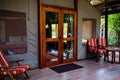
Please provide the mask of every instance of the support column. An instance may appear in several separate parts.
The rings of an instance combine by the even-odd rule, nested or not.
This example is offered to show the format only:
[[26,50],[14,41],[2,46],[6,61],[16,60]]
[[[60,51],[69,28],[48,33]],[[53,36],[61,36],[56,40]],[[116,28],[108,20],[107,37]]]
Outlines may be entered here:
[[107,45],[108,47],[108,8],[106,4],[105,6],[105,36]]
[[43,49],[42,50],[43,43],[42,45],[43,41],[42,43],[42,37],[43,33],[42,30],[43,32],[42,27],[42,0],[38,0],[38,32],[39,40],[38,38],[39,43],[38,41],[39,46],[38,44],[39,48],[38,49],[39,57],[38,62],[39,66],[37,67],[42,68],[43,68],[44,63],[43,60],[43,53],[42,55]]

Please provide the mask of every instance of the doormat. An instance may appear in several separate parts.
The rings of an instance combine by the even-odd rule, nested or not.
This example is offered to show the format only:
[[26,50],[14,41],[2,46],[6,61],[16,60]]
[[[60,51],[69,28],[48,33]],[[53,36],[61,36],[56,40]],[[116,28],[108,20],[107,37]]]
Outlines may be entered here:
[[78,69],[83,68],[85,68],[83,66],[79,66],[79,65],[73,63],[69,63],[69,64],[62,65],[49,68],[59,73],[61,73],[69,71]]

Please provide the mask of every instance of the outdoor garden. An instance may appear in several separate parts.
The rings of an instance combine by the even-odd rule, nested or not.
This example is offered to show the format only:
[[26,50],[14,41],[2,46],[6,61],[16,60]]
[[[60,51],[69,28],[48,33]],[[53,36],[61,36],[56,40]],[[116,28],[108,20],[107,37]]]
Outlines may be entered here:
[[[120,47],[120,13],[116,14],[109,14],[108,17],[108,46],[116,47]],[[103,15],[101,18],[101,24],[100,35],[101,37],[105,37],[105,19]]]

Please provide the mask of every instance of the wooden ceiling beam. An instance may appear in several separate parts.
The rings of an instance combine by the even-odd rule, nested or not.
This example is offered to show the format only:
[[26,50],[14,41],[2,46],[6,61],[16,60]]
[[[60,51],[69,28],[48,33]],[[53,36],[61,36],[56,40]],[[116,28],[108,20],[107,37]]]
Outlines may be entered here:
[[78,0],[74,0],[74,8],[77,12],[78,10]]
[[120,0],[105,0],[105,1],[96,5],[94,5],[95,7],[104,6],[105,4],[110,5],[114,4],[112,5],[116,4],[120,4]]
[[[116,8],[120,6],[115,6],[120,4],[120,0],[104,0],[103,2],[93,6],[95,7],[101,12],[103,12],[105,7],[105,6],[111,8],[112,7]],[[119,8],[116,12],[118,13],[120,11]],[[111,11],[110,13],[112,13]]]

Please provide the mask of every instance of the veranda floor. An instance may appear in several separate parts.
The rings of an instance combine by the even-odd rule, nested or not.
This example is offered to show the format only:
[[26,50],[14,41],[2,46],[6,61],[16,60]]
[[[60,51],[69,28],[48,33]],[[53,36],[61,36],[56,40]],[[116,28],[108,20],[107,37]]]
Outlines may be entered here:
[[[84,68],[74,70],[62,73],[58,73],[48,68],[49,67],[42,69],[37,69],[28,71],[29,76],[30,74],[30,79],[28,80],[113,80],[118,77],[120,77],[120,64],[113,64],[106,62],[98,62],[91,60],[85,60],[81,61],[73,62],[73,63],[83,66]],[[17,80],[21,80],[23,79],[19,79]],[[23,75],[22,77],[24,77]]]

